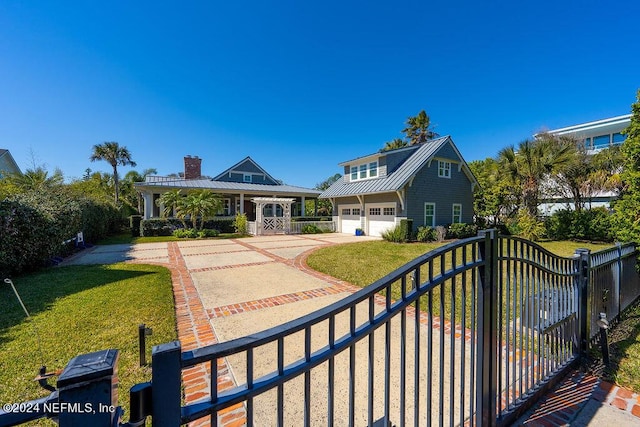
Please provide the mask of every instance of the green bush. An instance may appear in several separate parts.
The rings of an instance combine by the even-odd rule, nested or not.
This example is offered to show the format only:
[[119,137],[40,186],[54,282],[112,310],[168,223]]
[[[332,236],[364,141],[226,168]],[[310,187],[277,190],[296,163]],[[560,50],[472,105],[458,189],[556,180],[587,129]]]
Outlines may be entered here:
[[404,234],[404,241],[408,241],[412,239],[411,238],[413,233],[413,220],[411,219],[401,219],[399,224],[403,234]]
[[220,233],[235,233],[234,223],[234,219],[224,218],[212,218],[205,221],[204,224],[203,229],[216,230]]
[[323,233],[323,232],[320,228],[313,224],[308,224],[304,226],[303,225],[302,230],[301,229],[302,234],[316,234]]
[[436,239],[436,231],[433,227],[427,226],[420,226],[417,231],[416,236],[416,240],[420,242],[428,242],[435,241]]
[[401,229],[403,228],[399,224],[394,227],[387,230],[381,233],[381,237],[385,240],[390,242],[399,243],[403,243],[407,241],[406,238],[405,230]]
[[144,237],[157,236],[169,236],[173,235],[174,230],[183,228],[183,224],[180,220],[172,218],[152,218],[154,219],[142,220],[140,224],[140,235]]
[[527,212],[523,210],[524,211],[519,212],[516,219],[517,223],[517,233],[513,233],[523,237],[529,240],[536,241],[545,235],[545,228],[544,223],[537,218],[531,215]]
[[447,232],[447,238],[454,239],[460,239],[475,236],[477,233],[477,226],[473,224],[461,223],[454,223],[449,226]]
[[235,218],[233,222],[234,231],[242,235],[247,235],[248,233],[248,222],[246,214],[242,214],[238,213]]
[[140,215],[133,215],[129,217],[130,221],[129,225],[131,230],[132,236],[133,237],[139,237],[140,235],[140,224],[142,220],[142,216]]
[[565,210],[555,211],[545,222],[545,226],[547,237],[554,240],[578,240],[601,241],[609,242],[613,240],[613,226],[610,215],[607,209],[601,207],[579,211]]

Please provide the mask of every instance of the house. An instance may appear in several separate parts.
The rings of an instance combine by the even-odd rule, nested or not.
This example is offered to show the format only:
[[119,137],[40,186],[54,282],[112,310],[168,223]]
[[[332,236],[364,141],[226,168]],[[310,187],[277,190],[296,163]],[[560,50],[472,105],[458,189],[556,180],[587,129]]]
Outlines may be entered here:
[[305,216],[305,200],[310,199],[316,200],[321,191],[299,187],[284,184],[274,178],[260,166],[249,156],[212,178],[203,177],[201,171],[202,159],[196,156],[184,156],[184,173],[182,177],[159,176],[147,176],[145,182],[135,184],[136,190],[142,195],[144,202],[144,218],[148,219],[161,216],[162,209],[156,203],[161,194],[171,190],[181,189],[185,193],[190,190],[200,190],[205,189],[221,195],[224,203],[220,216],[234,216],[238,213],[245,213],[249,221],[255,221],[257,216],[257,206],[263,206],[260,217],[282,217],[286,214],[290,216]]
[[0,178],[7,173],[21,174],[21,171],[8,149],[0,149]]
[[421,226],[444,226],[454,223],[473,223],[473,188],[478,183],[450,136],[444,136],[421,144],[383,152],[378,152],[341,163],[345,175],[319,196],[332,202],[337,231],[353,234],[357,228],[362,229],[366,235],[379,236],[382,232],[395,226],[404,218],[412,219],[414,230]]
[[[620,145],[625,141],[626,137],[621,132],[630,125],[631,119],[631,114],[609,118],[547,131],[550,134],[560,136],[570,136],[585,144],[588,154],[592,155],[606,148]],[[547,216],[558,210],[569,208],[573,209],[574,205],[570,193],[560,197],[553,197],[545,200],[539,207],[540,211]],[[603,207],[610,208],[610,204],[617,197],[617,193],[610,191],[601,191],[590,195],[588,208]]]

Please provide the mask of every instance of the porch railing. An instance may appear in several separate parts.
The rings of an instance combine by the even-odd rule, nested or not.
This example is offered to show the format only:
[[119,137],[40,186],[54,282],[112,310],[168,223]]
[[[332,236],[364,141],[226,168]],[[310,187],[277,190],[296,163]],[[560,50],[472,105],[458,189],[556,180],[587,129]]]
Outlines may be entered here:
[[335,221],[291,221],[290,226],[290,234],[301,234],[304,232],[304,228],[308,226],[316,227],[324,232],[335,232],[336,230]]

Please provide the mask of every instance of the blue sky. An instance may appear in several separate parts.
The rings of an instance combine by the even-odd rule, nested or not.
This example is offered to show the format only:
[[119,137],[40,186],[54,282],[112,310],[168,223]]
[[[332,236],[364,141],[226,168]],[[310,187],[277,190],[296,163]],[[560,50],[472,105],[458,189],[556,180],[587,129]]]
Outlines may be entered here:
[[161,175],[182,171],[185,154],[203,157],[203,174],[214,176],[249,155],[275,177],[289,184],[310,187],[339,171],[337,163],[379,150],[385,142],[399,136],[407,117],[426,109],[438,133],[451,135],[467,161],[494,156],[500,148],[517,143],[544,128],[555,128],[628,113],[640,84],[639,1],[494,1],[262,1],[114,2],[1,0],[0,5],[0,148],[8,148],[23,170],[42,163],[50,170],[59,167],[68,179],[81,176],[85,170],[110,171],[106,162],[89,162],[92,145],[114,140],[130,149],[139,169],[156,168]]

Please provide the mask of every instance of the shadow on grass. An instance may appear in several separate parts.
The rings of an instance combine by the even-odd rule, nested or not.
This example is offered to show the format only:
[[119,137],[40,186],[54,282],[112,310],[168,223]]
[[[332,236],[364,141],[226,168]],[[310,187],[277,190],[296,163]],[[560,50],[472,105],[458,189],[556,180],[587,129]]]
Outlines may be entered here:
[[[113,266],[95,265],[84,265],[48,269],[37,273],[11,278],[27,310],[31,316],[35,316],[42,312],[47,310],[59,299],[76,293],[110,284],[115,282],[144,276],[152,273],[144,271],[120,270]],[[0,344],[8,341],[6,334],[7,330],[25,321],[26,315],[9,284],[4,283],[4,278],[0,278]]]

